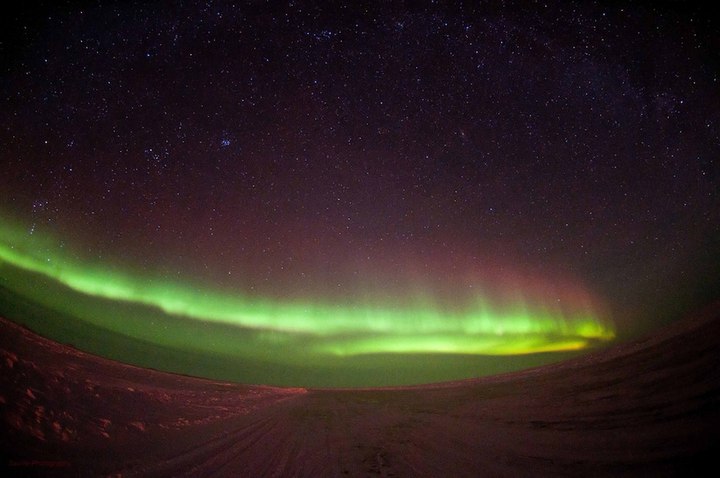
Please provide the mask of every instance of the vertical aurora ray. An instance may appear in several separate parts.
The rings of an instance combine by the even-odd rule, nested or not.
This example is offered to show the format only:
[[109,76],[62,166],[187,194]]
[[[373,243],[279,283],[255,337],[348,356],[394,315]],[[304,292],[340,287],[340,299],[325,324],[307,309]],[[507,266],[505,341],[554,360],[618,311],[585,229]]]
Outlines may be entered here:
[[613,327],[598,318],[591,305],[584,304],[569,311],[519,299],[512,304],[494,305],[491,297],[478,296],[472,302],[473,306],[448,310],[434,305],[430,296],[416,304],[370,303],[341,303],[319,300],[272,300],[225,292],[190,284],[130,273],[119,268],[84,262],[48,235],[29,234],[26,230],[5,220],[0,229],[0,277],[6,288],[20,296],[99,327],[151,343],[175,348],[225,354],[229,356],[260,358],[279,362],[301,360],[319,363],[330,358],[379,354],[440,354],[511,355],[583,349],[595,342],[614,338]]

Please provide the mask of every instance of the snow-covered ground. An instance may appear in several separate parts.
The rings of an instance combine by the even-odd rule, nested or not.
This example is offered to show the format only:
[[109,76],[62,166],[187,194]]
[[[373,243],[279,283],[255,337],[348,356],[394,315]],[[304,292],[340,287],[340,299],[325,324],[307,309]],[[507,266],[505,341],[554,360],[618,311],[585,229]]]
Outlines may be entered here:
[[42,338],[10,322],[0,319],[0,467],[7,473],[36,476],[335,476],[552,476],[625,475],[662,476],[698,473],[700,465],[710,465],[717,472],[716,456],[720,450],[720,307],[715,306],[652,336],[565,362],[505,375],[443,384],[397,388],[341,390],[292,389],[222,383],[147,370],[99,358]]

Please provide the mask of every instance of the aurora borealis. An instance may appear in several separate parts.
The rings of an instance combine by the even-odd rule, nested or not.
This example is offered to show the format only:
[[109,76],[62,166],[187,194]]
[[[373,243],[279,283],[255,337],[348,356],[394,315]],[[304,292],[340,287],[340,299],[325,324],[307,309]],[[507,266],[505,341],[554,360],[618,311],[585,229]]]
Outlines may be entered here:
[[[170,316],[179,316],[205,322],[219,322],[258,332],[256,340],[274,343],[288,343],[296,336],[305,336],[309,352],[331,356],[382,353],[444,353],[504,355],[582,349],[592,340],[608,340],[614,336],[611,326],[599,322],[589,306],[569,317],[560,310],[528,309],[524,303],[516,303],[498,311],[479,302],[470,310],[445,312],[429,306],[410,308],[401,307],[290,302],[250,299],[156,279],[132,277],[128,274],[99,267],[83,266],[64,257],[46,240],[28,239],[25,231],[12,229],[6,226],[4,232],[7,242],[0,246],[0,260],[14,267],[42,275],[83,294],[107,301],[123,301],[156,308]],[[19,291],[42,303],[46,292],[41,289]],[[100,323],[121,333],[126,330],[124,323]],[[155,340],[136,330],[137,338]],[[192,347],[194,344],[170,343],[177,347]],[[86,316],[84,320],[93,321],[93,316]]]
[[10,15],[1,40],[3,64],[0,80],[0,313],[43,334],[122,361],[196,375],[288,385],[373,385],[460,378],[528,366],[637,335],[676,318],[682,311],[717,297],[720,249],[717,159],[720,147],[717,31],[699,7],[603,4],[461,5],[354,5],[229,3],[111,2],[23,5]]

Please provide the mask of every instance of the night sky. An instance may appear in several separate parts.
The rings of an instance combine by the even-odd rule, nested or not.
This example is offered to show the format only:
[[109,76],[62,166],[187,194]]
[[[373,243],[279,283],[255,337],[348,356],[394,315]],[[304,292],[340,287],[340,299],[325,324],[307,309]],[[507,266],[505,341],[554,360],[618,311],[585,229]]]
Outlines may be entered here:
[[0,313],[61,341],[130,362],[205,376],[287,384],[404,383],[478,375],[535,363],[549,356],[644,334],[720,297],[720,101],[719,22],[693,2],[522,2],[516,6],[492,2],[472,7],[434,2],[314,6],[312,2],[166,2],[31,2],[4,17],[0,49]]

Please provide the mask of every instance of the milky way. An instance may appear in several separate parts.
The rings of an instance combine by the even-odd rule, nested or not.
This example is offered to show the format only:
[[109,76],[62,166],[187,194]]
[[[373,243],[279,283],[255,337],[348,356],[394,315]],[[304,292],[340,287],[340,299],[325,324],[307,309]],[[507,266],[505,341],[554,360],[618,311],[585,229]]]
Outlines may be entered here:
[[[577,350],[646,332],[718,297],[720,270],[718,154],[720,150],[720,94],[717,22],[700,7],[671,5],[534,3],[522,6],[319,6],[308,3],[234,5],[223,1],[186,4],[115,2],[28,6],[8,16],[2,39],[0,159],[0,313],[56,338],[128,362],[215,377],[303,385],[312,373],[328,375],[323,384],[411,382],[485,374],[504,366],[484,367],[476,356],[505,356],[508,369],[550,359],[537,353]],[[204,359],[202,368],[193,368],[178,357],[189,351]],[[389,371],[394,360],[403,360],[402,373]],[[450,362],[428,367],[429,355]],[[347,379],[363,366],[366,379]],[[512,355],[533,356],[520,364]]]

